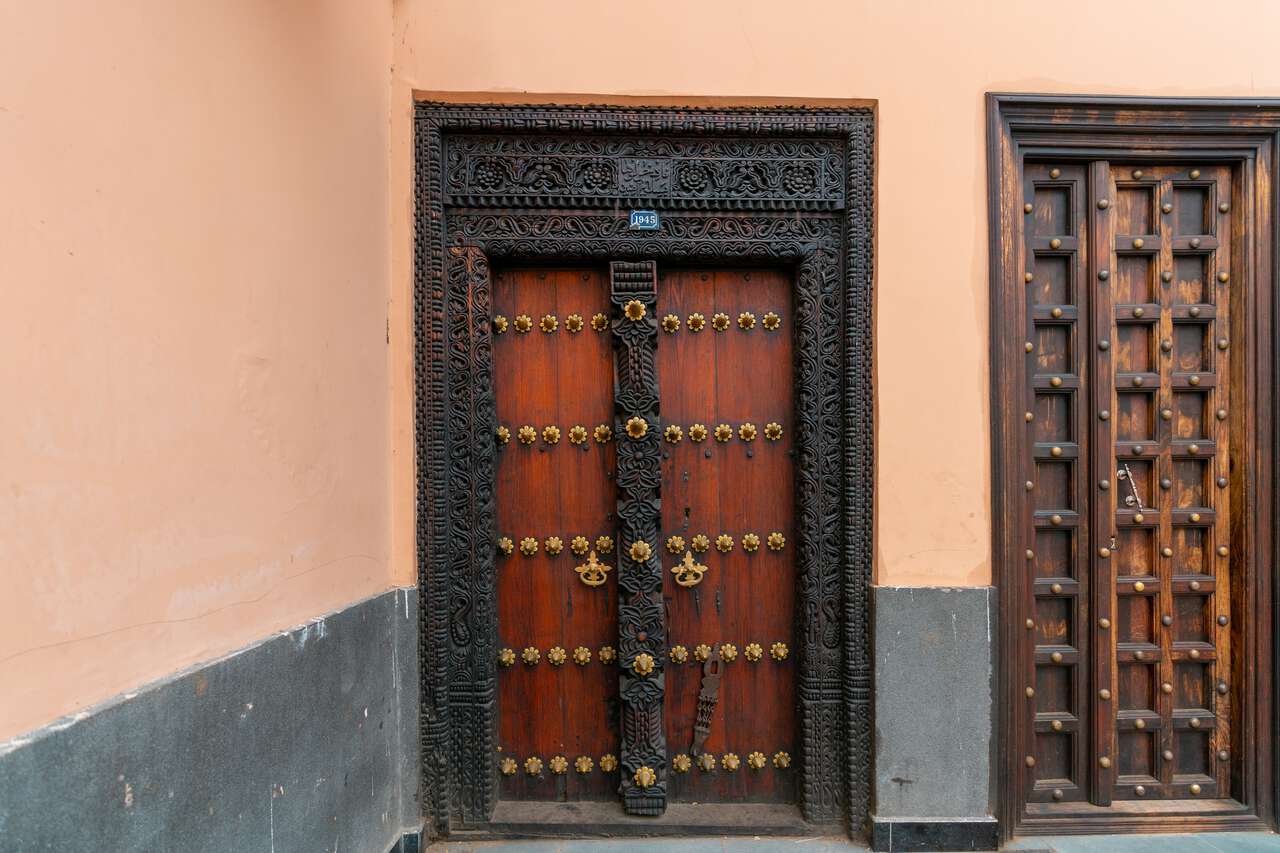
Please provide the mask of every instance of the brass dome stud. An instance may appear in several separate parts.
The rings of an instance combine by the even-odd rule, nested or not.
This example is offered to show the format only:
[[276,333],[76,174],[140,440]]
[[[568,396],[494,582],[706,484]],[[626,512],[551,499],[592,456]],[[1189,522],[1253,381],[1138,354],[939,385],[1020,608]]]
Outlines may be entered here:
[[641,766],[635,773],[633,777],[636,785],[641,788],[648,788],[654,785],[657,780],[656,774],[653,769],[646,766]]
[[715,541],[716,549],[722,553],[728,553],[732,551],[735,543],[733,537],[727,534],[720,534]]
[[1144,244],[1144,240],[1141,238],[1136,238],[1132,241],[1132,245],[1134,249],[1139,249],[1143,248]]
[[544,545],[546,552],[552,556],[558,556],[563,550],[563,541],[557,536],[551,536],[546,539]]
[[747,661],[752,662],[757,662],[761,660],[763,656],[763,648],[757,643],[748,643],[744,650],[744,656]]
[[688,330],[695,333],[704,329],[706,324],[706,319],[704,315],[697,312],[692,312],[688,317],[686,322]]
[[570,541],[570,548],[573,554],[577,556],[585,556],[590,549],[590,542],[585,536],[577,535]]
[[692,767],[692,761],[688,755],[681,753],[672,757],[671,764],[673,770],[678,773],[687,773]]
[[699,662],[706,662],[710,658],[712,651],[711,647],[706,644],[698,644],[694,650],[694,658]]
[[576,758],[574,762],[574,767],[577,773],[585,775],[591,772],[594,767],[594,761],[588,756],[583,755]]
[[788,769],[791,763],[791,756],[786,751],[780,751],[775,753],[772,760],[775,767],[779,769]]
[[740,766],[740,758],[734,753],[730,752],[725,754],[721,759],[721,767],[728,772],[735,772]]
[[648,542],[641,540],[637,540],[630,545],[628,552],[631,558],[634,562],[641,563],[646,562],[652,555],[652,549]]
[[689,658],[689,653],[686,647],[682,645],[677,645],[672,647],[669,653],[670,660],[674,663],[679,664],[683,664],[687,662]]
[[1105,769],[1109,769],[1111,766],[1111,762],[1110,758],[1106,756],[1099,757],[1099,766]]
[[[611,646],[606,645],[600,648],[598,654],[598,658],[601,663],[606,665],[611,664],[616,661],[616,650]],[[604,769],[603,761],[601,762],[602,769]]]
[[783,434],[783,428],[778,422],[769,422],[766,426],[764,432],[765,438],[770,441],[776,441],[780,440]]
[[596,538],[596,550],[603,554],[608,554],[612,552],[614,543],[611,537],[606,535],[602,535]]
[[623,312],[625,317],[630,321],[637,322],[643,320],[647,312],[646,306],[638,300],[632,299],[625,304]]
[[525,556],[532,556],[537,553],[539,546],[537,539],[530,537],[523,537],[520,543],[520,551]]
[[1192,783],[1189,787],[1189,792],[1193,795],[1200,795],[1202,788],[1198,783]]
[[610,773],[617,769],[618,764],[617,759],[613,754],[605,754],[600,759],[599,765],[602,772]]
[[500,772],[505,776],[512,776],[516,774],[519,768],[518,763],[512,758],[506,757],[502,759],[499,765]]
[[495,430],[495,437],[498,444],[505,445],[509,443],[511,436],[510,430],[505,426],[498,426]]
[[742,538],[743,550],[749,553],[754,553],[758,551],[761,543],[760,537],[754,533],[747,533]]
[[710,753],[703,753],[698,756],[696,761],[698,768],[704,772],[711,772],[715,770],[717,764],[715,755]]
[[1166,214],[1171,213],[1173,209],[1173,205],[1168,202],[1164,202],[1161,206],[1161,211]]
[[733,429],[727,424],[723,423],[716,426],[714,435],[717,441],[722,443],[730,441],[733,435]]
[[573,659],[574,663],[580,666],[586,666],[591,662],[592,656],[591,650],[584,646],[577,646],[573,653]]
[[540,661],[541,655],[537,648],[531,646],[525,648],[521,654],[521,660],[528,666],[534,666]]
[[533,327],[533,320],[529,315],[521,314],[515,318],[514,325],[516,332],[522,334],[530,332]]
[[673,424],[666,427],[664,431],[664,440],[671,444],[677,444],[681,442],[684,436],[682,428],[677,425]]
[[782,532],[775,531],[770,533],[767,539],[768,548],[772,551],[781,551],[785,547],[786,539]]
[[605,444],[612,440],[613,435],[611,427],[605,424],[600,424],[593,429],[593,439],[599,444]]
[[745,310],[738,315],[737,322],[739,328],[745,331],[753,329],[756,324],[756,319],[754,314]]
[[699,443],[706,439],[708,432],[707,427],[700,423],[695,423],[689,427],[689,440],[695,443]]
[[775,331],[779,329],[781,324],[781,318],[777,313],[770,311],[764,315],[762,322],[763,327],[768,331]]
[[537,439],[537,432],[535,428],[530,425],[525,425],[520,427],[517,434],[520,443],[527,446],[532,444]]
[[627,420],[625,428],[628,436],[633,440],[639,440],[645,437],[648,431],[648,426],[647,422],[643,417],[637,416],[633,416]]
[[577,334],[584,328],[584,318],[579,314],[574,313],[567,316],[565,320],[565,327],[568,332]]
[[722,643],[719,650],[721,659],[727,662],[732,662],[736,660],[738,653],[736,646],[730,643]]
[[568,435],[570,443],[576,446],[580,446],[586,442],[588,438],[588,433],[585,427],[581,425],[574,425],[569,431]]
[[757,431],[755,425],[749,422],[743,424],[739,426],[738,434],[740,439],[745,442],[751,442],[757,437]]
[[632,668],[635,673],[641,676],[647,676],[653,673],[655,668],[655,660],[652,655],[643,652],[636,655],[633,661]]
[[607,331],[609,327],[609,323],[608,319],[604,313],[595,313],[591,320],[591,326],[594,331],[601,332]]
[[665,333],[672,334],[680,330],[681,322],[679,316],[672,314],[666,314],[661,321],[661,326]]
[[498,541],[498,550],[504,555],[509,555],[513,553],[514,549],[514,541],[509,537],[503,536]]
[[1189,172],[1189,177],[1193,180],[1199,179],[1201,175],[1201,171],[1197,169],[1194,169]]
[[1060,169],[1055,167],[1050,170],[1049,175],[1050,179],[1057,179],[1061,174]]
[[492,323],[494,333],[498,335],[504,334],[509,329],[509,321],[504,315],[496,315],[493,319]]
[[515,652],[509,648],[504,648],[499,651],[498,658],[499,665],[503,667],[509,667],[515,664],[516,660]]
[[710,548],[710,539],[704,534],[697,534],[691,538],[690,545],[693,551],[699,553],[704,553]]
[[548,763],[549,768],[553,774],[562,775],[567,772],[569,765],[568,761],[564,756],[556,755]]
[[1061,239],[1057,238],[1051,238],[1049,245],[1051,249],[1058,249],[1061,247],[1062,243]]
[[680,535],[672,535],[666,542],[666,547],[669,553],[678,554],[685,550],[685,540]]
[[774,642],[770,648],[770,655],[775,661],[780,662],[784,661],[789,656],[789,650],[786,644],[781,642]]
[[727,314],[722,312],[718,312],[713,315],[711,322],[713,329],[718,332],[723,332],[729,328],[731,321]]
[[539,328],[545,333],[553,333],[558,329],[559,323],[555,315],[549,314],[545,314],[541,319],[539,323]]
[[1032,203],[1025,203],[1023,207],[1024,214],[1031,214],[1034,209]]
[[768,760],[762,752],[756,751],[751,751],[747,758],[747,764],[749,768],[755,771],[761,770],[767,765]]

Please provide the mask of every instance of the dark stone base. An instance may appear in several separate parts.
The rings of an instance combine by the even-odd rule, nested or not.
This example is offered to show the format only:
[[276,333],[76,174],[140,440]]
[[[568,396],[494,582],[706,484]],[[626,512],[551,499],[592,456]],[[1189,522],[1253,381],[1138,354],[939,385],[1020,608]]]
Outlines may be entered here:
[[399,844],[404,853],[414,853],[420,846],[405,846],[405,830],[421,826],[418,792],[418,675],[416,590],[398,589],[367,599],[203,666],[189,670],[0,746],[0,850],[33,853],[81,848],[119,853],[192,850],[208,853],[347,851],[386,851]]
[[871,850],[892,853],[900,851],[973,851],[996,850],[998,846],[998,823],[994,818],[950,819],[882,819],[872,816],[871,821]]
[[417,830],[412,832],[406,833],[401,837],[391,849],[390,853],[420,853],[424,849],[423,838],[423,834],[421,830]]

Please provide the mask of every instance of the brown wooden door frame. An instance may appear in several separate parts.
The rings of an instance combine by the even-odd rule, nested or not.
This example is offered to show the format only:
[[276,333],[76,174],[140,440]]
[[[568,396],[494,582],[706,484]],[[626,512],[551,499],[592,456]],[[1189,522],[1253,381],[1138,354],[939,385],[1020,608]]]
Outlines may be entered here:
[[[873,422],[871,371],[874,113],[869,109],[628,109],[418,103],[416,110],[415,418],[422,709],[423,809],[430,834],[446,834],[457,828],[519,833],[520,827],[495,827],[496,613],[493,598],[495,564],[491,264],[632,261],[767,266],[794,269],[797,478],[797,703],[802,736],[796,759],[805,832],[842,823],[859,835],[870,805],[871,743],[870,583],[872,558]],[[630,230],[628,209],[658,209],[664,224],[656,233]],[[626,825],[633,834],[679,832],[680,826],[632,819]],[[562,834],[602,831],[589,815],[554,826]],[[684,831],[753,831],[712,817]],[[637,616],[627,611],[621,631],[635,631]]]
[[[1275,566],[1280,565],[1280,544],[1273,532],[1278,517],[1277,396],[1273,390],[1280,375],[1274,317],[1278,289],[1274,259],[1280,235],[1275,186],[1280,148],[1280,101],[1208,100],[993,94],[987,96],[993,478],[993,571],[1001,598],[999,688],[999,815],[1003,835],[1060,832],[1168,831],[1172,827],[1211,829],[1270,827],[1277,811],[1274,739],[1277,735]],[[1245,729],[1240,771],[1234,791],[1241,807],[1195,816],[1192,809],[1151,815],[1140,809],[1092,809],[1099,815],[1025,818],[1025,748],[1013,716],[1024,708],[1022,673],[1021,626],[1008,617],[1026,546],[1021,528],[1024,471],[1009,461],[1025,458],[1029,447],[1019,394],[1025,383],[1022,338],[1008,332],[1018,327],[1025,250],[1018,235],[1022,209],[1022,167],[1028,158],[1050,158],[1071,164],[1097,160],[1152,163],[1193,161],[1229,165],[1235,172],[1233,194],[1246,205],[1241,254],[1247,339],[1232,349],[1245,359],[1243,394],[1247,406],[1240,458],[1245,472],[1243,522],[1247,548],[1243,560],[1244,671],[1239,723]]]

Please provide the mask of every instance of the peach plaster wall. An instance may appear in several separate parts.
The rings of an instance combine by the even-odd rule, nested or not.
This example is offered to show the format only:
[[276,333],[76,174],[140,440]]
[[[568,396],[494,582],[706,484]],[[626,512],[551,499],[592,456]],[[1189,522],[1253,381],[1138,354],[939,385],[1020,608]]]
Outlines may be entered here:
[[196,662],[215,657],[390,587],[387,344],[390,3],[333,0],[49,2],[0,4],[0,388],[0,741]]
[[[595,0],[396,0],[392,105],[393,445],[397,454],[409,453],[411,439],[411,106],[415,93],[439,99],[626,103],[631,98],[671,104],[744,98],[759,104],[774,98],[877,99],[879,116],[876,332],[877,455],[876,578],[886,585],[982,585],[991,581],[987,259],[984,92],[1007,91],[1176,96],[1280,96],[1280,63],[1270,33],[1280,32],[1280,5],[1270,0],[1167,0],[1154,10],[1108,0],[1085,0],[1055,7],[1018,0],[952,3],[923,0],[707,0],[680,4],[602,3]],[[413,579],[412,469],[393,466],[395,573],[403,583]]]

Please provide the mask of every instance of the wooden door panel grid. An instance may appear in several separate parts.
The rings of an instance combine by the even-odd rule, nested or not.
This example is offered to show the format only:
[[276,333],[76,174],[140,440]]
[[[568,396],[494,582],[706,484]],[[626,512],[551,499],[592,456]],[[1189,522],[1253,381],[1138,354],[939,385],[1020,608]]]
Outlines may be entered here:
[[1026,357],[1030,399],[1025,419],[1033,439],[1024,520],[1031,525],[1024,603],[1029,652],[1024,722],[1033,731],[1025,764],[1028,803],[1110,805],[1117,800],[1217,799],[1231,797],[1233,778],[1230,470],[1231,416],[1232,173],[1224,166],[1138,166],[1097,163],[1026,164],[1023,183]]

